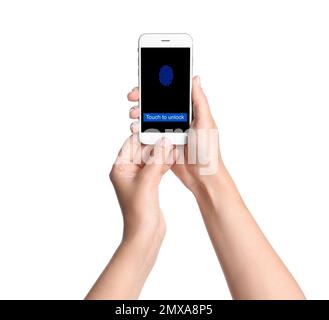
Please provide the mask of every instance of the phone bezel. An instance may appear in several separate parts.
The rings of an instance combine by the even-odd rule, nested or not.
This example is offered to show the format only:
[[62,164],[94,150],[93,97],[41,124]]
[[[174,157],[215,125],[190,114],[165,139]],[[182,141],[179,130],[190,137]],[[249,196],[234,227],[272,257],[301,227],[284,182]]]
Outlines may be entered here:
[[[190,49],[190,81],[189,88],[190,92],[189,111],[189,126],[191,123],[192,119],[192,103],[191,99],[192,87],[192,81],[193,49],[193,39],[189,34],[185,33],[146,33],[148,34],[143,34],[139,37],[138,46],[138,75],[139,93],[139,97],[140,117],[142,114],[142,110],[141,97],[143,88],[141,86],[141,48],[154,47],[164,48],[169,47],[169,48],[182,47],[186,47]],[[141,143],[146,144],[155,144],[160,138],[164,137],[169,138],[172,144],[181,145],[187,143],[187,132],[180,133],[174,132],[141,132],[141,119],[139,122],[139,138]]]

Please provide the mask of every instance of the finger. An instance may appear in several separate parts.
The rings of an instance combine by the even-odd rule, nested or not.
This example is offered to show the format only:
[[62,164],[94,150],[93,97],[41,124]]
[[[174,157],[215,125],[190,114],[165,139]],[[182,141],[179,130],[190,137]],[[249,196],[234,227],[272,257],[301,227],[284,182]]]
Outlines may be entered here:
[[147,159],[142,173],[145,177],[152,178],[161,179],[162,175],[167,171],[168,171],[171,166],[171,162],[170,156],[173,156],[172,149],[173,151],[173,147],[169,139],[165,138],[161,138],[155,145],[153,151],[153,155],[150,155],[149,159]]
[[132,122],[130,126],[130,131],[134,134],[139,132],[139,125],[140,127],[139,121],[134,121],[136,122]]
[[138,101],[139,97],[139,91],[138,87],[134,87],[127,95],[128,100],[134,102]]
[[178,148],[173,147],[173,148],[170,152],[169,156],[168,157],[168,167],[169,165],[168,169],[174,164],[175,164],[178,159],[180,155],[180,152]]
[[140,144],[142,145],[141,154],[141,162],[144,166],[149,160],[149,158],[153,156],[154,145],[146,145]]
[[138,119],[140,115],[140,110],[138,106],[133,106],[129,111],[129,117],[132,119]]
[[138,134],[132,134],[124,143],[120,150],[116,159],[115,163],[132,163],[136,155],[136,153],[140,148],[140,140],[139,142]]
[[205,95],[201,86],[200,80],[200,76],[196,76],[193,78],[192,85],[192,102],[194,118],[197,123],[202,124],[202,126],[209,127],[209,126],[214,124],[210,110],[206,95]]

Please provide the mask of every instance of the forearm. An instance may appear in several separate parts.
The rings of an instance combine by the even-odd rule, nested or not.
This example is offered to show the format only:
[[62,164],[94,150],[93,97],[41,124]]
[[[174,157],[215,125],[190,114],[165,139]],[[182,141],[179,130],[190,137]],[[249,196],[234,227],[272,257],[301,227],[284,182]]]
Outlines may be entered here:
[[113,256],[111,260],[94,285],[86,297],[86,299],[137,299],[144,284],[154,264],[163,238],[158,233],[154,233],[154,235],[147,240],[144,235],[139,236],[137,235],[132,239],[124,239]]
[[194,190],[205,224],[228,283],[233,298],[238,299],[303,299],[304,295],[296,282],[292,276],[266,239],[245,205],[227,171],[223,167],[217,175],[212,177],[210,182],[204,185],[200,185]]

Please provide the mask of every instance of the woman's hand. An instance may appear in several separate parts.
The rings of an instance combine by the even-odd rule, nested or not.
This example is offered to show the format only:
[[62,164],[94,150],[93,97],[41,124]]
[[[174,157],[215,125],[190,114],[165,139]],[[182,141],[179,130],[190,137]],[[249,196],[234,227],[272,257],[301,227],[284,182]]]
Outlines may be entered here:
[[[193,78],[192,87],[192,96],[193,118],[188,135],[188,144],[184,146],[176,146],[180,152],[180,156],[172,167],[172,170],[188,189],[195,193],[200,188],[210,183],[218,175],[223,174],[225,170],[219,149],[218,136],[218,132],[216,124],[211,114],[209,104],[200,84],[200,78],[197,76]],[[140,119],[140,110],[138,104],[130,109],[129,116],[133,119]],[[139,97],[138,88],[134,88],[128,95],[128,101],[137,102]],[[137,133],[139,129],[138,122],[133,122],[130,128],[133,133]]]
[[[206,96],[201,88],[199,77],[193,77],[192,100],[194,117],[188,137],[188,145],[184,146],[184,151],[180,155],[184,155],[183,162],[178,158],[176,164],[171,167],[173,171],[187,187],[194,193],[200,209],[210,238],[223,270],[233,298],[240,299],[303,299],[304,295],[293,277],[273,249],[257,225],[243,201],[233,181],[225,168],[219,152],[217,129],[209,108]],[[130,101],[138,101],[138,88],[127,95]],[[130,110],[130,117],[134,119],[138,118],[140,112],[138,106]],[[138,126],[132,123],[131,130],[137,132]]]
[[124,221],[124,228],[123,239],[127,240],[138,237],[144,238],[156,233],[160,236],[164,234],[165,230],[165,222],[159,205],[158,186],[163,175],[172,165],[176,156],[176,152],[168,139],[160,139],[155,146],[147,145],[141,145],[137,134],[133,134],[124,144],[114,164],[110,174],[110,178],[115,189],[122,212]]
[[133,134],[124,144],[120,151],[111,171],[110,177],[117,195],[123,216],[124,224],[123,239],[111,260],[85,299],[134,299],[138,297],[146,279],[154,264],[165,233],[165,222],[159,205],[158,188],[161,179],[164,173],[169,170],[176,158],[176,152],[168,140],[164,139],[159,140],[155,146],[141,146],[137,135]]

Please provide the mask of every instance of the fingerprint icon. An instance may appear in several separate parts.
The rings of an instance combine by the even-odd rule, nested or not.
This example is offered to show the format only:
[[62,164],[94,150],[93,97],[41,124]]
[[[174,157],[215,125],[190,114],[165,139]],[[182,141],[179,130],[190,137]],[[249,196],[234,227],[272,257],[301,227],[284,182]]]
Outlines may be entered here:
[[159,73],[159,79],[160,83],[164,86],[170,86],[173,80],[174,75],[173,70],[169,65],[164,65],[160,68]]

